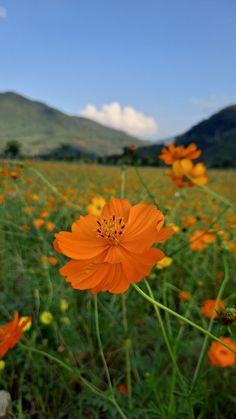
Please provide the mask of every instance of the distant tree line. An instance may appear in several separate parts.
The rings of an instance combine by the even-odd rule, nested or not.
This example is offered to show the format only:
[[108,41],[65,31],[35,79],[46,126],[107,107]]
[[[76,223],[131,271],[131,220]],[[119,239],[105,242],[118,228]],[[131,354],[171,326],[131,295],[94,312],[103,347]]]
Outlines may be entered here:
[[[105,156],[99,156],[94,153],[87,153],[79,148],[63,143],[59,147],[34,157],[45,160],[68,161],[82,161],[86,163],[96,163],[106,165],[119,165],[121,164],[143,166],[163,167],[163,164],[159,157],[161,150],[166,145],[162,144],[155,144],[148,146],[136,148],[135,146],[123,147],[123,154],[116,154]],[[234,146],[230,155],[224,147],[219,153],[219,149],[210,151],[212,150],[207,146],[200,159],[210,168],[236,168],[236,160]],[[12,159],[27,158],[30,156],[24,156],[21,150],[21,145],[17,140],[12,140],[7,142],[5,147],[0,157]]]

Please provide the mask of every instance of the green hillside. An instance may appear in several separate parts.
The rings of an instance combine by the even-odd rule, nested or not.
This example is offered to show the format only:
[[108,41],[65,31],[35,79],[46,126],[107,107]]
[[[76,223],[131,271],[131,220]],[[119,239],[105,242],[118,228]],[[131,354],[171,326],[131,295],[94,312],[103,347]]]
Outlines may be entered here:
[[140,140],[122,132],[101,125],[88,119],[74,116],[70,116],[44,104],[39,102],[30,100],[20,95],[10,92],[0,93],[0,150],[4,148],[7,141],[12,140],[16,140],[20,142],[22,146],[22,152],[25,154],[36,155],[56,148],[61,144],[69,144],[80,149],[85,152],[92,152],[101,155],[107,155],[117,153],[121,153],[124,147],[130,144],[141,145],[147,144],[147,142]]
[[232,105],[215,114],[208,119],[203,121],[192,128],[184,134],[177,137],[175,144],[180,145],[180,144],[187,145],[194,141],[197,144],[199,148],[203,150],[202,158],[209,166],[220,167],[236,167],[236,105]]

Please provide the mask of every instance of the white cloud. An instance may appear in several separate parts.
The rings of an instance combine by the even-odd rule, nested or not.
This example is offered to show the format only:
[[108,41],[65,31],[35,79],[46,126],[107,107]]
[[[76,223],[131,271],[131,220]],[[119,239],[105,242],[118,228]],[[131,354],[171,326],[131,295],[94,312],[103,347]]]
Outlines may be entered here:
[[5,8],[2,6],[0,6],[0,18],[6,18],[7,14],[7,12],[6,8]]
[[102,124],[113,128],[127,132],[128,134],[140,137],[153,137],[153,135],[157,133],[158,127],[156,122],[153,117],[149,117],[129,106],[122,107],[117,101],[112,103],[103,105],[100,110],[95,105],[88,105],[81,111],[80,116],[86,117]]
[[191,101],[192,104],[197,107],[202,111],[206,113],[213,112],[214,112],[228,105],[229,105],[230,101],[228,97],[224,96],[225,97],[220,97],[213,95],[206,98],[193,98]]

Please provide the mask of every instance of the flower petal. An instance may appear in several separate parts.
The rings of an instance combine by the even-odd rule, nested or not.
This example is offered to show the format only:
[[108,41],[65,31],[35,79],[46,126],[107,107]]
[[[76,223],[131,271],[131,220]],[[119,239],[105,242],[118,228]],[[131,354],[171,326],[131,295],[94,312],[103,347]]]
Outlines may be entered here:
[[162,213],[156,209],[156,207],[152,205],[138,204],[131,208],[128,222],[124,230],[124,235],[121,243],[126,249],[135,253],[142,253],[144,249],[151,245],[155,242],[157,235],[157,226],[158,224],[162,225],[164,221],[164,218]]
[[104,262],[113,263],[111,264],[116,264],[122,261],[122,253],[121,246],[110,246],[108,250],[104,259]]
[[78,220],[73,223],[71,229],[73,233],[75,233],[79,234],[81,240],[92,240],[97,237],[96,236],[97,224],[97,219],[95,216],[91,215],[88,215],[84,216],[80,216]]
[[165,241],[174,234],[174,231],[171,226],[164,228],[157,232],[157,237],[155,242],[157,243],[161,243]]
[[202,163],[197,163],[193,168],[191,174],[192,177],[194,178],[200,176],[205,175],[206,170],[206,166]]
[[135,254],[126,251],[122,263],[124,269],[127,277],[128,277],[130,282],[138,282],[146,276],[148,275],[153,265],[164,257],[164,253],[159,249],[151,248],[146,250],[141,254]]
[[[127,277],[123,269],[123,268],[122,264],[118,263],[119,264],[110,265],[112,264],[107,264],[108,274],[106,271],[106,280],[105,278],[95,287],[91,290],[92,295],[93,294],[97,294],[99,292],[103,291],[107,291],[113,294],[119,294],[124,292],[129,288],[130,284],[130,282]],[[105,271],[105,265],[101,270]]]
[[192,178],[192,182],[195,184],[200,185],[205,185],[207,182],[208,184],[209,178],[207,175],[202,175],[204,176],[199,176],[195,178]]
[[185,174],[189,174],[191,171],[193,167],[193,164],[191,160],[187,159],[181,159],[183,160],[178,160],[173,163],[173,170],[175,175],[178,176],[182,176]]
[[89,289],[97,285],[102,279],[97,275],[97,271],[98,271],[101,265],[100,263],[96,264],[92,264],[90,260],[82,261],[72,260],[60,269],[60,274],[65,277],[67,282],[69,282],[74,289],[81,289],[79,290]]
[[104,206],[101,216],[105,218],[108,218],[113,215],[124,218],[125,223],[128,219],[131,206],[131,205],[128,200],[122,199],[112,198],[109,203]]
[[55,235],[56,239],[56,243],[60,250],[64,255],[76,260],[83,259],[89,259],[99,255],[105,251],[108,246],[106,242],[102,240],[94,238],[94,240],[80,240],[80,236],[76,233],[65,232],[61,232]]

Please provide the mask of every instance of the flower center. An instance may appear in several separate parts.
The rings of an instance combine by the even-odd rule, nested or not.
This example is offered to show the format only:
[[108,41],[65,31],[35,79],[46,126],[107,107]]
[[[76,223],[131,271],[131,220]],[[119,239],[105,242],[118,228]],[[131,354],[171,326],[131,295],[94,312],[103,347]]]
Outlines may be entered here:
[[99,218],[97,221],[97,236],[105,239],[112,245],[119,245],[125,226],[124,218],[120,217],[116,217],[115,215],[110,216],[112,217],[106,218]]

